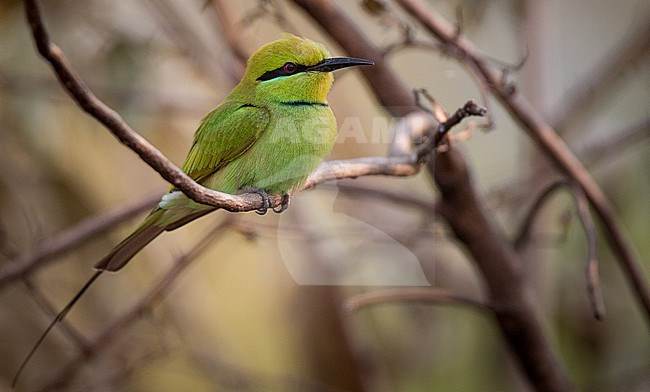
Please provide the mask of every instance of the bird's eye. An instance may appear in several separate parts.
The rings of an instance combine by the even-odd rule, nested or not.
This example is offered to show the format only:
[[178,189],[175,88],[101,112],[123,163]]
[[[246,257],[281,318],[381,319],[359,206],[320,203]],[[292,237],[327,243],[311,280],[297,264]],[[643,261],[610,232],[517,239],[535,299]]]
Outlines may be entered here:
[[296,64],[295,64],[291,62],[288,62],[283,65],[283,70],[288,74],[292,74],[292,73],[296,72],[297,68]]

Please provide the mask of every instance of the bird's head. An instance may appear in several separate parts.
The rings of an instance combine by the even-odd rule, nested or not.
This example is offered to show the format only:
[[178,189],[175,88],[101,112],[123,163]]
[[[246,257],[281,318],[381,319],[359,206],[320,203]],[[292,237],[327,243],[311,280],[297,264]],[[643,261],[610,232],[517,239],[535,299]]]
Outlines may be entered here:
[[326,96],[333,82],[332,70],[359,65],[372,65],[372,61],[343,57],[331,58],[328,50],[322,45],[308,39],[302,38],[289,34],[285,34],[282,39],[264,45],[250,57],[242,83],[251,88],[255,88],[255,96],[278,101],[305,101],[326,102]]

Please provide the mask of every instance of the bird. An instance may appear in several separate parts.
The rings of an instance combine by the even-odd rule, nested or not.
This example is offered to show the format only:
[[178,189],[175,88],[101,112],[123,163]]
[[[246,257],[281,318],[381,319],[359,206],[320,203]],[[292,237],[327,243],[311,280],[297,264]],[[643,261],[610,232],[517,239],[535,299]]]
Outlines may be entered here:
[[[248,58],[245,72],[241,80],[221,103],[204,117],[194,135],[194,139],[182,169],[193,180],[205,187],[225,193],[254,192],[262,197],[263,205],[257,212],[264,215],[270,207],[269,195],[283,194],[282,204],[272,210],[279,213],[287,209],[291,198],[302,188],[311,172],[331,153],[337,134],[337,123],[326,98],[333,82],[332,71],[353,66],[374,65],[372,61],[351,57],[332,57],[325,46],[309,39],[285,33],[282,38],[262,46]],[[50,324],[22,363],[14,378],[15,385],[22,370],[52,328],[63,319],[73,306],[103,271],[119,271],[144,247],[165,231],[172,231],[217,209],[212,206],[197,203],[173,186],[159,203],[136,229],[95,264],[95,273]]]

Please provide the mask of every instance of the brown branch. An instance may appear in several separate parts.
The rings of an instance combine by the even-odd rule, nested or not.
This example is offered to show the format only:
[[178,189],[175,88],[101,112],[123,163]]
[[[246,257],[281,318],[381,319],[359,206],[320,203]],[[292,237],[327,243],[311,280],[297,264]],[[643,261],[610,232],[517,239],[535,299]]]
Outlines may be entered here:
[[84,365],[117,339],[124,334],[127,328],[141,318],[143,312],[156,304],[169,292],[180,275],[193,261],[211,245],[215,244],[214,238],[224,238],[220,234],[230,227],[235,220],[235,216],[230,216],[222,221],[197,242],[191,250],[179,258],[167,273],[127,312],[121,317],[106,328],[90,345],[38,390],[43,391],[59,390],[70,383],[78,372]]
[[428,171],[434,178],[441,192],[441,198],[437,204],[438,213],[444,217],[458,239],[465,245],[483,276],[488,293],[488,301],[493,308],[505,337],[535,389],[541,391],[571,391],[571,384],[543,332],[540,321],[534,311],[535,306],[522,275],[521,264],[516,252],[505,236],[491,220],[481,199],[473,187],[468,169],[458,150],[451,148],[448,152],[435,155],[435,159],[427,163]]
[[147,210],[152,209],[160,198],[160,194],[153,194],[137,202],[103,214],[89,218],[64,231],[55,237],[41,243],[36,247],[22,254],[10,262],[0,270],[0,289],[10,282],[27,275],[34,270],[63,255],[83,243],[106,232],[111,230],[119,223]]
[[536,109],[510,83],[503,83],[500,73],[496,71],[481,57],[468,39],[455,36],[455,28],[433,9],[420,0],[396,0],[400,5],[423,25],[430,33],[443,42],[453,45],[464,54],[465,61],[472,65],[473,71],[483,79],[484,83],[545,153],[563,173],[580,187],[599,217],[606,232],[606,237],[615,254],[642,307],[645,316],[650,325],[650,290],[643,269],[625,232],[615,213],[614,208],[602,190],[571,151],[564,141]]
[[439,288],[408,287],[410,288],[402,288],[379,290],[356,295],[346,300],[344,304],[345,309],[349,311],[356,311],[366,307],[378,304],[391,303],[398,301],[403,302],[414,302],[455,305],[456,304],[464,305],[484,311],[491,310],[491,305]]
[[513,242],[514,247],[517,251],[521,251],[529,241],[534,223],[542,208],[549,197],[554,194],[557,190],[570,184],[565,180],[563,179],[554,182],[547,186],[535,199],[534,203],[529,209],[523,221]]
[[597,244],[597,237],[595,225],[591,216],[588,202],[583,192],[579,187],[572,185],[571,188],[576,204],[577,213],[586,235],[588,251],[587,252],[587,284],[588,294],[594,314],[595,319],[602,320],[605,316],[605,308],[598,269]]

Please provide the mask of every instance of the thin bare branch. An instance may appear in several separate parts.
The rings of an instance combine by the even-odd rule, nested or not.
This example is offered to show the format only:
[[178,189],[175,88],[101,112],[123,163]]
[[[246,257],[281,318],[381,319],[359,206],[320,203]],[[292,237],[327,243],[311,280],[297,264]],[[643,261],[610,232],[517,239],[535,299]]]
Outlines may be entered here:
[[566,180],[562,179],[554,182],[547,186],[535,200],[533,204],[530,208],[523,222],[514,242],[515,249],[520,252],[525,246],[532,232],[532,227],[542,208],[546,201],[557,191],[563,188],[567,188],[575,201],[577,214],[580,220],[587,239],[587,289],[595,319],[602,320],[606,314],[598,270],[597,245],[597,237],[595,225],[590,213],[588,203],[584,194],[580,188]]
[[373,305],[397,302],[415,302],[448,305],[465,305],[482,311],[491,310],[490,305],[440,288],[416,287],[409,287],[407,288],[401,288],[380,290],[356,295],[346,300],[344,304],[345,309],[349,311],[356,311]]
[[580,188],[572,184],[571,190],[575,200],[577,213],[586,235],[588,251],[587,252],[587,286],[588,292],[595,319],[602,320],[605,316],[605,307],[604,302],[598,269],[598,251],[596,228],[590,213],[588,201]]
[[548,198],[558,190],[569,185],[569,183],[563,179],[552,183],[543,190],[535,199],[534,203],[529,209],[527,214],[523,221],[513,242],[514,247],[517,251],[521,251],[529,241],[534,223],[542,208],[545,204]]
[[113,229],[115,225],[147,210],[152,209],[160,198],[160,194],[153,194],[136,202],[100,215],[91,217],[64,231],[55,237],[41,243],[36,247],[24,253],[8,263],[0,272],[0,290],[7,284],[30,273],[56,258],[61,256],[78,246]]

